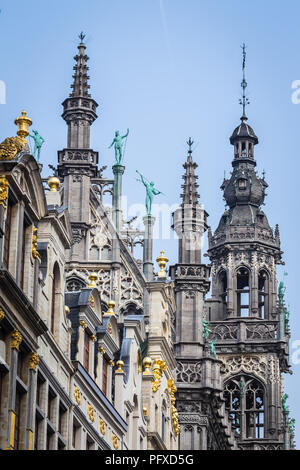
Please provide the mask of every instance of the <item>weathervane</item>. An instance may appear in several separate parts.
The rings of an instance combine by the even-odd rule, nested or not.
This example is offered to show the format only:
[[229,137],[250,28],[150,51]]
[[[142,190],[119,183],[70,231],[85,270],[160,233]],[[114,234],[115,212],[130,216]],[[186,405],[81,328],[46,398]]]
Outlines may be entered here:
[[82,44],[85,37],[85,34],[82,32],[81,32],[78,37],[79,37],[79,38],[81,42]]
[[246,105],[250,104],[250,102],[246,96],[245,92],[247,85],[247,83],[245,77],[245,72],[246,52],[246,48],[244,42],[243,45],[241,47],[243,52],[242,53],[243,60],[242,65],[243,75],[243,79],[241,83],[241,86],[243,90],[242,99],[239,100],[239,103],[242,105],[243,109],[243,113],[241,119],[242,120],[247,120],[247,118],[245,112]]
[[189,147],[188,153],[191,155],[192,151],[192,145],[194,144],[194,140],[193,142],[190,136],[189,138],[190,139],[186,142]]

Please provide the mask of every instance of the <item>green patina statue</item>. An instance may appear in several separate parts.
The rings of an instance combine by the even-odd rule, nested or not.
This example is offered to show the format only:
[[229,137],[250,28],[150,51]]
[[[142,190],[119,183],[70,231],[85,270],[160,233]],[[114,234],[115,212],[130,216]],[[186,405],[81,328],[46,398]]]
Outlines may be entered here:
[[279,298],[282,299],[283,299],[286,288],[283,281],[282,280],[279,284],[278,293]]
[[291,307],[285,309],[285,321],[288,322],[289,320],[290,313],[289,308]]
[[41,135],[39,134],[37,130],[33,130],[33,135],[29,134],[29,135],[34,141],[34,148],[33,155],[39,163],[40,157],[40,153],[42,145],[45,141]]
[[291,435],[294,439],[295,435],[295,418],[291,418],[293,419],[290,419],[289,423]]
[[109,147],[107,148],[111,148],[114,144],[115,154],[116,164],[122,165],[122,162],[124,154],[123,149],[123,139],[127,137],[129,133],[129,129],[127,129],[127,133],[123,136],[120,135],[118,130],[116,131],[115,132],[115,136],[113,141]]
[[282,407],[284,411],[289,411],[289,408],[287,404],[286,404],[288,396],[288,394],[284,394],[282,398]]
[[143,183],[146,189],[146,201],[145,203],[146,207],[147,215],[151,215],[152,204],[153,198],[155,195],[164,194],[158,190],[154,187],[155,182],[150,182],[140,173],[139,173],[137,169],[136,171],[140,176],[141,179],[137,179],[137,181],[139,181]]
[[209,343],[210,350],[211,356],[215,358],[216,356],[216,348],[215,350],[216,339],[212,340],[210,340]]
[[211,334],[211,329],[208,327],[210,326],[206,319],[204,317],[202,322],[203,324],[203,336],[205,340],[207,340],[209,336],[210,332]]

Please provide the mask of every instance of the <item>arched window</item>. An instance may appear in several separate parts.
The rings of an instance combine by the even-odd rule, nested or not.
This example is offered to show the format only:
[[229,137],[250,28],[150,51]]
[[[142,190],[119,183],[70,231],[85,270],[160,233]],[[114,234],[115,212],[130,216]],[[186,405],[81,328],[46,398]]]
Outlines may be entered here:
[[264,438],[264,413],[265,409],[264,396],[264,389],[261,383],[256,379],[246,376],[241,375],[233,379],[226,383],[224,392],[225,406],[230,416],[231,416],[236,433],[243,439],[247,438],[258,439]]
[[53,335],[55,332],[55,328],[56,318],[59,318],[59,310],[60,306],[59,304],[60,282],[60,274],[59,267],[57,263],[55,263],[53,271],[52,289],[51,304],[50,325],[50,330]]
[[259,316],[263,319],[267,317],[268,311],[268,275],[266,271],[263,270],[259,272],[258,277],[258,298]]
[[237,316],[245,317],[249,316],[250,312],[250,291],[249,276],[249,272],[247,268],[241,267],[237,272],[237,291],[236,289],[237,297]]

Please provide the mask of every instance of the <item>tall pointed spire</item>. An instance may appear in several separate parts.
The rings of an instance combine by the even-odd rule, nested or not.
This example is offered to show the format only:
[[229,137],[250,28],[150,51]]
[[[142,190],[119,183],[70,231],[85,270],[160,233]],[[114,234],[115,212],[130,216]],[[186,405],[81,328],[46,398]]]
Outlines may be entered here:
[[73,82],[71,86],[72,91],[67,99],[62,103],[64,110],[62,116],[68,125],[68,148],[85,149],[90,148],[90,127],[97,117],[96,110],[98,105],[95,100],[92,99],[89,90],[90,86],[88,82],[89,77],[87,73],[88,67],[86,64],[89,59],[85,52],[86,46],[83,41],[85,36],[82,32],[79,36],[80,41],[78,45],[78,52],[74,58],[76,62],[74,66]]
[[89,76],[87,74],[88,68],[86,63],[89,59],[85,52],[86,47],[83,41],[85,37],[82,31],[79,36],[80,42],[78,46],[78,54],[73,59],[77,62],[73,68],[75,71],[74,76],[73,74],[74,81],[71,87],[73,90],[69,97],[80,97],[78,96],[91,97],[87,90],[91,87],[88,83]]
[[182,165],[186,171],[182,178],[184,179],[184,183],[181,187],[183,188],[183,194],[181,194],[182,202],[182,206],[187,205],[192,205],[192,207],[196,207],[198,204],[199,195],[197,191],[198,185],[196,181],[198,177],[195,173],[195,169],[199,166],[193,161],[192,154],[192,146],[194,143],[190,137],[187,142],[188,148],[189,146],[187,161]]
[[68,127],[67,147],[58,152],[58,171],[60,178],[70,174],[80,174],[81,178],[84,173],[89,176],[97,176],[98,152],[91,150],[90,139],[90,128],[97,117],[96,110],[98,105],[88,92],[90,87],[88,83],[89,76],[87,74],[88,69],[87,65],[88,57],[85,52],[86,48],[84,41],[85,35],[81,32],[79,36],[78,53],[74,58],[76,62],[74,66],[73,82],[71,86],[72,90],[68,98],[66,98],[62,104],[64,109],[62,116],[66,122]]
[[242,106],[243,110],[243,114],[242,115],[241,120],[244,121],[248,119],[246,115],[246,105],[251,104],[246,96],[246,92],[247,82],[245,78],[245,72],[246,52],[246,47],[244,43],[243,42],[242,49],[242,58],[243,56],[242,64],[243,78],[241,83],[242,91],[242,99],[239,101]]

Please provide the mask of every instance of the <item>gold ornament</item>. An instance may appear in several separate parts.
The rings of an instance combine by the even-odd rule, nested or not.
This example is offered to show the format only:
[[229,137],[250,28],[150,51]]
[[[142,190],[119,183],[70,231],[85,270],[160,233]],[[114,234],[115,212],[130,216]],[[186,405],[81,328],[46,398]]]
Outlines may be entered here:
[[37,237],[36,235],[37,229],[34,225],[33,227],[32,242],[32,254],[33,258],[38,259],[39,262],[41,262],[41,259],[39,254],[36,248],[37,248]]
[[5,211],[7,206],[8,192],[9,184],[5,176],[6,175],[1,175],[0,178],[0,206],[1,204],[4,208]]
[[145,369],[143,373],[143,375],[152,375],[152,373],[150,369],[151,368],[152,360],[150,357],[145,357],[143,361],[143,364]]
[[21,114],[22,115],[15,119],[15,123],[18,127],[17,135],[24,141],[26,142],[26,140],[25,140],[29,133],[28,128],[28,127],[32,125],[32,120],[25,114],[27,114],[25,110],[23,110]]
[[162,250],[160,255],[156,260],[159,266],[160,270],[159,274],[158,272],[158,277],[161,278],[166,278],[166,274],[165,269],[167,262],[169,261],[167,257],[164,256],[164,251]]
[[163,372],[167,369],[165,361],[159,360],[161,359],[157,359],[154,361],[153,368],[153,374],[155,378],[154,382],[152,384],[152,391],[155,392],[157,391],[160,386],[162,373]]
[[80,324],[84,329],[87,328],[88,325],[87,324],[83,319],[82,321],[81,319]]
[[112,441],[114,449],[117,450],[119,447],[119,440],[117,436],[113,433],[112,436]]
[[109,323],[107,327],[107,330],[110,335],[112,335],[112,327],[110,323]]
[[91,335],[91,340],[95,342],[97,341],[97,339],[95,335]]
[[15,349],[19,350],[20,343],[22,342],[22,337],[19,331],[17,330],[15,330],[11,335],[11,348],[15,348]]
[[0,145],[0,160],[13,160],[17,154],[18,154],[23,150],[24,150],[26,145],[26,141],[19,137],[7,137]]
[[117,363],[118,368],[117,368],[115,372],[116,374],[119,373],[124,373],[123,369],[121,368],[124,366],[124,362],[122,360],[118,360]]
[[97,287],[96,282],[98,278],[98,277],[97,273],[94,272],[89,275],[90,283],[88,286],[88,288],[95,288]]
[[89,306],[93,309],[95,309],[95,304],[93,296],[90,296],[89,301]]
[[92,405],[89,404],[88,407],[88,415],[91,422],[94,422],[95,420],[95,410]]
[[102,418],[100,418],[100,431],[102,435],[105,435],[106,433],[106,424]]
[[56,192],[58,189],[60,184],[60,180],[56,177],[54,176],[50,178],[49,179],[47,183],[50,189],[50,192]]
[[105,354],[106,351],[105,350],[102,346],[98,346],[100,347],[98,348],[100,352],[100,353]]
[[113,367],[115,365],[113,361],[111,360],[109,360],[109,365]]
[[74,397],[76,401],[80,406],[81,403],[82,395],[80,390],[79,388],[75,386],[74,391]]
[[30,356],[29,369],[36,371],[36,368],[39,362],[39,357],[37,353],[33,352],[32,352]]
[[106,316],[110,315],[114,315],[113,307],[115,306],[115,302],[112,300],[111,299],[108,303],[108,309],[105,313],[104,315]]
[[179,434],[180,428],[178,417],[178,412],[175,406],[175,395],[177,388],[176,389],[175,383],[173,379],[168,379],[168,389],[170,397],[171,403],[171,416],[173,428],[176,437]]
[[148,416],[148,408],[147,407],[143,407],[143,412],[144,416]]
[[67,306],[65,306],[65,312],[66,316],[68,316],[70,312],[70,308]]

